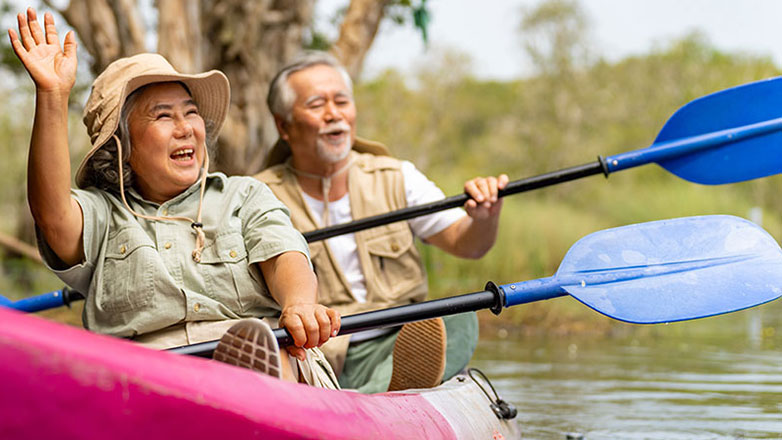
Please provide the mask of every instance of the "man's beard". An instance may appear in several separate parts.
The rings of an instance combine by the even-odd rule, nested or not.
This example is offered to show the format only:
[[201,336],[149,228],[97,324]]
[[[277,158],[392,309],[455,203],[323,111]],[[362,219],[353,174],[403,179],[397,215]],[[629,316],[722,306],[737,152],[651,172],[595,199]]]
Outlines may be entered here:
[[318,157],[326,163],[333,164],[342,161],[349,155],[351,147],[351,127],[346,123],[341,122],[330,125],[319,132],[321,135],[335,130],[341,130],[343,133],[343,139],[338,143],[332,143],[324,139],[319,137],[316,144],[317,152]]

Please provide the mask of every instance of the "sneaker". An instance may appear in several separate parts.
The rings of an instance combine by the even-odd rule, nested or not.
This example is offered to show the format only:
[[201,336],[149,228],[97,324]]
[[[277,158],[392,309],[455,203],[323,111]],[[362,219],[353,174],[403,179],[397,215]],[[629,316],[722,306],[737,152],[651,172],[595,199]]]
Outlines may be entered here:
[[416,388],[431,388],[440,384],[444,374],[446,359],[446,331],[444,321],[440,318],[433,319],[405,324],[398,334],[393,351],[393,371],[388,391],[395,391]]
[[280,351],[272,330],[269,325],[259,319],[245,319],[238,322],[228,329],[219,342],[213,354],[213,359],[222,362],[260,372],[278,378],[282,377],[281,368]]

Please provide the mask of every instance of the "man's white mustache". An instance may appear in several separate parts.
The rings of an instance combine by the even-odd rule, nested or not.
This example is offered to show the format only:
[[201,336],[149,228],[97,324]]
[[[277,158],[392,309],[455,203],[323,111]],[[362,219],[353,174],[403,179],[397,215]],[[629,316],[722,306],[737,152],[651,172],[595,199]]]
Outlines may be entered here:
[[345,134],[349,134],[351,130],[350,125],[343,121],[333,123],[319,130],[320,135],[324,134],[328,134],[332,132],[341,131],[345,132]]

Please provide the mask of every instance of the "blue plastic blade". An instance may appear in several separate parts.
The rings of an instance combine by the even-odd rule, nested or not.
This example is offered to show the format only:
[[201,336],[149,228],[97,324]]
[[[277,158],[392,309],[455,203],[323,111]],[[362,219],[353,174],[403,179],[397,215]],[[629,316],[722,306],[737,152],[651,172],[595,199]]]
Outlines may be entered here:
[[701,216],[645,223],[606,230],[591,234],[578,241],[568,252],[554,278],[569,294],[588,306],[615,319],[633,323],[658,323],[700,318],[739,310],[765,303],[782,296],[782,251],[774,239],[760,227],[746,220],[730,216]]
[[[655,141],[655,145],[679,139],[750,126],[782,118],[782,77],[747,84],[728,89],[696,99],[679,109],[665,124]],[[782,132],[778,129],[734,142],[729,142],[691,154],[656,162],[668,171],[684,179],[700,184],[725,184],[760,178],[782,172]]]

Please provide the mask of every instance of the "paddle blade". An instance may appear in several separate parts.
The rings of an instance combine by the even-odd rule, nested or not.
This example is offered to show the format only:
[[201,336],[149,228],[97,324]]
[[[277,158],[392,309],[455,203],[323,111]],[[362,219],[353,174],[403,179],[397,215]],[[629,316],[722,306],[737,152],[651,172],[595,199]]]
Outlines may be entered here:
[[645,223],[596,232],[583,238],[570,249],[555,277],[567,292],[591,308],[616,319],[633,323],[658,323],[700,318],[740,310],[770,301],[782,295],[782,251],[774,239],[754,223],[733,216],[701,216]]
[[[667,122],[655,140],[655,144],[757,124],[782,118],[782,77],[747,84],[724,90],[695,100],[680,108]],[[699,151],[672,159],[659,161],[658,164],[670,172],[684,179],[700,184],[721,184],[738,182],[763,177],[782,172],[782,132],[778,129],[762,134]]]

